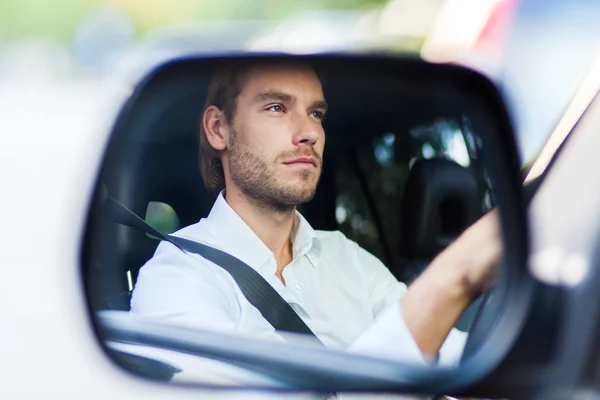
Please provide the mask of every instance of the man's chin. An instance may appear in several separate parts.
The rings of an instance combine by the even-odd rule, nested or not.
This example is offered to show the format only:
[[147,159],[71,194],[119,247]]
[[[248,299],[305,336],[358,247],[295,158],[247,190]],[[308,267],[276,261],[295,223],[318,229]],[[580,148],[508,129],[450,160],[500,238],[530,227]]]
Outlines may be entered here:
[[297,205],[304,204],[309,202],[314,198],[314,194],[311,195],[299,197],[295,203],[295,205]]
[[298,193],[296,204],[303,204],[309,202],[314,198],[316,191],[317,190],[312,189],[311,190],[307,190],[307,191],[302,193]]
[[281,193],[280,199],[287,204],[293,206],[306,203],[310,201],[314,198],[317,189],[313,187],[309,187],[304,190],[292,190],[291,191],[289,187],[282,190]]

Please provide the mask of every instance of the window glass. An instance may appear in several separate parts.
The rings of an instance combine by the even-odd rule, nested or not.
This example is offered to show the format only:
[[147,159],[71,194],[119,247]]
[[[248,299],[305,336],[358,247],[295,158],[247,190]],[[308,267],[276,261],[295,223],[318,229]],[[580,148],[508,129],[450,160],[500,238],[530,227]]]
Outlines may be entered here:
[[[415,125],[405,130],[375,132],[363,142],[359,141],[348,146],[345,151],[338,154],[335,165],[335,176],[337,189],[335,215],[339,230],[384,262],[391,269],[403,263],[402,256],[396,250],[401,240],[401,228],[402,220],[400,209],[404,194],[404,187],[412,167],[418,159],[430,160],[435,159],[448,160],[470,170],[478,181],[481,192],[482,209],[490,209],[492,204],[488,183],[485,177],[485,172],[478,159],[477,138],[470,130],[469,120],[465,117],[461,120],[440,118],[427,123]],[[455,211],[451,206],[447,213],[451,218]]]

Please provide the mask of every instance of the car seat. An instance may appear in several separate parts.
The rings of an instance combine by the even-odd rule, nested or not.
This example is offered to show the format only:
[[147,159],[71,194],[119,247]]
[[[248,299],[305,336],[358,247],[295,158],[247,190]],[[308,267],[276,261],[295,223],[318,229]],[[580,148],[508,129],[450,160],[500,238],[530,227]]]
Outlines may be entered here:
[[[128,157],[122,159],[121,164],[112,168],[114,173],[107,172],[104,181],[110,195],[125,205],[143,219],[150,201],[166,203],[174,209],[182,227],[196,222],[209,213],[215,198],[204,187],[198,166],[197,147],[186,143],[137,143],[128,145],[125,150]],[[108,214],[100,218],[101,233],[96,244],[97,271],[89,279],[96,308],[102,309],[106,308],[129,310],[129,303],[127,273],[129,271],[132,283],[135,284],[139,270],[146,261],[151,258],[159,242],[139,230],[115,223]]]
[[[408,284],[412,283],[424,270],[436,255],[456,239],[463,231],[483,214],[482,203],[483,190],[478,187],[477,181],[471,170],[452,161],[444,159],[419,159],[411,169],[405,187],[401,208],[401,239],[399,249],[401,256],[407,260],[402,278]],[[470,321],[476,310],[476,306],[474,302],[464,315],[457,326],[460,330],[467,330]]]

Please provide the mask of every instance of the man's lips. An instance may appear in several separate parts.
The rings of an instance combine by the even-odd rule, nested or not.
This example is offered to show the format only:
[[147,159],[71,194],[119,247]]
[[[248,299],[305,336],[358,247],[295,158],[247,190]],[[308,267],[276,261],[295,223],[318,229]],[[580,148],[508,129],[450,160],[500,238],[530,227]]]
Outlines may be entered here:
[[302,157],[284,162],[285,165],[304,165],[306,166],[311,165],[316,167],[317,165],[316,159],[312,157]]

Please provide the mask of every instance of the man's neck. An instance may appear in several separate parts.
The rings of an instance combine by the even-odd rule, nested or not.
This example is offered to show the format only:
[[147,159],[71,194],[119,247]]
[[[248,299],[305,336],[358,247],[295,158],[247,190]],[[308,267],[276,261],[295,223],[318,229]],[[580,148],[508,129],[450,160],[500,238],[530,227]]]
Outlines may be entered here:
[[267,207],[261,207],[261,205],[246,198],[241,192],[234,190],[228,190],[224,196],[226,201],[230,206],[254,232],[265,245],[272,251],[277,262],[277,270],[276,274],[281,281],[285,284],[281,274],[284,267],[292,261],[293,253],[291,239],[291,231],[294,225],[295,213],[295,207],[288,211],[275,211]]

